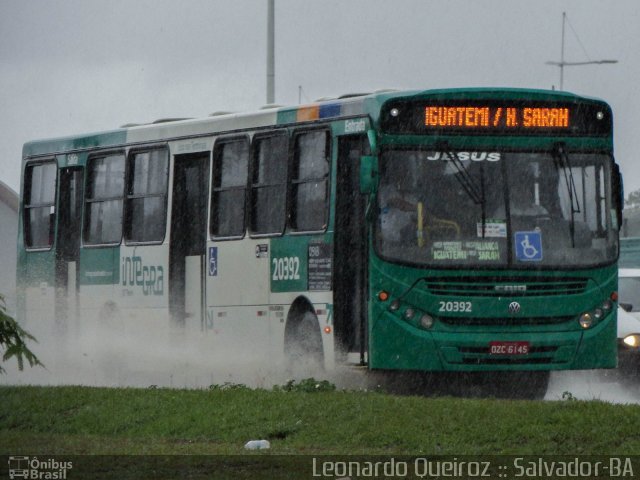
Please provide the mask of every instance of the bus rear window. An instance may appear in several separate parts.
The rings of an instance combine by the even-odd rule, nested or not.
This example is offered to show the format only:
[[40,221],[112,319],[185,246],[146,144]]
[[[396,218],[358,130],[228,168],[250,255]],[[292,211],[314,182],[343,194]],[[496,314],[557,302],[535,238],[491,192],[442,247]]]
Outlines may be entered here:
[[55,162],[28,165],[25,172],[24,239],[27,248],[49,248],[53,242],[55,223],[56,166]]

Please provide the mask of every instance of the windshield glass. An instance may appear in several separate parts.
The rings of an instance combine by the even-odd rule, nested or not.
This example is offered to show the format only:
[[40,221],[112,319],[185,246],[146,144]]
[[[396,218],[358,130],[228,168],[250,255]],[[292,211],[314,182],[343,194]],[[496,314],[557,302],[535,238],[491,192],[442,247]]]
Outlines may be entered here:
[[575,267],[588,266],[615,260],[617,253],[617,238],[609,186],[609,157],[602,154],[519,153],[490,151],[455,151],[387,150],[381,156],[381,177],[377,197],[376,248],[383,257],[393,261],[430,266],[476,266]]

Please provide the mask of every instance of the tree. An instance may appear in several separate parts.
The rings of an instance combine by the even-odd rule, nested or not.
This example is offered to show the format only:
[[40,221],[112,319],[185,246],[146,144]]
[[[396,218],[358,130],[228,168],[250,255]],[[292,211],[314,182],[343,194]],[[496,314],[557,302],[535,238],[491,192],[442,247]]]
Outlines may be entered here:
[[[12,357],[15,357],[18,363],[18,367],[22,372],[25,358],[31,367],[37,365],[44,366],[36,356],[27,346],[25,342],[28,340],[37,341],[33,336],[23,329],[20,326],[11,316],[7,314],[4,296],[0,295],[0,351],[4,350],[1,362],[5,362]],[[0,365],[0,373],[6,373],[5,369]]]
[[640,189],[630,192],[625,200],[625,206],[627,207],[634,208],[640,206]]

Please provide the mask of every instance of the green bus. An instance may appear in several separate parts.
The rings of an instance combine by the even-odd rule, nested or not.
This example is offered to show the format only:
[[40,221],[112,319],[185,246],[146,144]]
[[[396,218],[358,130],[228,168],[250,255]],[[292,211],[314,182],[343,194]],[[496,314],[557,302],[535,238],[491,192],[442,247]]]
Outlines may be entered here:
[[95,133],[26,143],[23,150],[18,272],[18,320],[42,336],[78,333],[96,327],[126,335],[181,337],[213,351],[232,345],[239,358],[250,352],[266,364],[281,366],[308,363],[327,369],[352,363],[380,372],[516,372],[538,375],[544,385],[551,370],[616,367],[617,264],[622,204],[621,175],[613,157],[612,111],[603,101],[555,91],[492,88],[413,91],[350,95],[307,105],[269,108],[253,113],[216,114],[202,119],[174,119]]

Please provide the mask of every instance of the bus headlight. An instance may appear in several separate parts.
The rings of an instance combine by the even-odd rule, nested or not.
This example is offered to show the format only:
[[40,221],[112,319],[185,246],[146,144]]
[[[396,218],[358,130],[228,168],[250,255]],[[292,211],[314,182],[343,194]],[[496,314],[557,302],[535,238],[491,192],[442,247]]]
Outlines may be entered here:
[[610,312],[611,308],[613,307],[613,303],[609,300],[605,300],[600,307],[596,308],[592,311],[583,313],[580,317],[579,321],[580,325],[583,329],[587,329],[591,327],[596,323],[600,321],[604,318],[606,314]]
[[591,313],[587,312],[582,314],[579,321],[581,327],[585,329],[588,329],[593,323],[593,317]]
[[400,303],[399,300],[395,299],[397,300],[393,300],[389,306],[389,310],[396,312],[400,307]]
[[411,320],[415,314],[415,310],[412,308],[407,308],[404,313],[404,316],[406,320]]
[[422,327],[426,329],[430,329],[433,325],[434,321],[432,316],[428,314],[423,314],[420,319],[420,323]]

